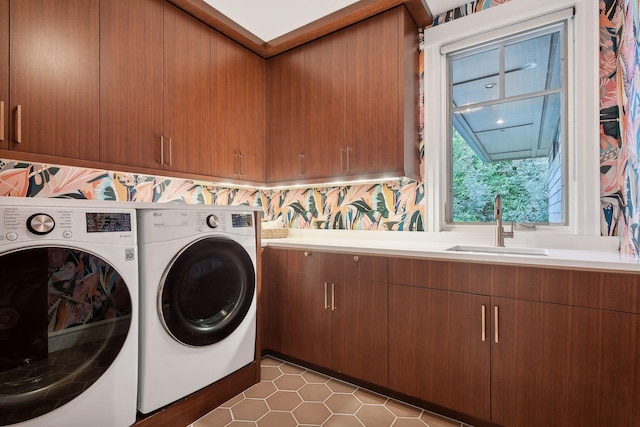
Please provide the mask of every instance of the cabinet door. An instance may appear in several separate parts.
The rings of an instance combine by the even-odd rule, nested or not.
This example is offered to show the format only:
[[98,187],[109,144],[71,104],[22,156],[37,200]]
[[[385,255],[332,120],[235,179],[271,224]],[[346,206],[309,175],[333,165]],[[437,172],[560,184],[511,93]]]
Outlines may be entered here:
[[9,41],[8,0],[0,0],[0,149],[7,149],[9,137],[8,115],[9,109],[9,101],[8,97],[9,93],[8,85],[9,67]]
[[287,355],[324,367],[331,368],[332,364],[331,311],[329,303],[330,282],[321,280],[317,274],[289,271],[287,281],[287,289],[284,304],[286,308],[286,322]]
[[302,121],[304,105],[303,99],[304,55],[302,48],[298,48],[269,59],[267,63],[267,148],[267,182],[292,181],[304,178],[304,148]]
[[165,1],[164,16],[164,150],[163,156],[164,168],[168,170],[198,174],[210,175],[212,162],[211,129],[211,29],[202,23]]
[[282,353],[286,353],[285,316],[285,309],[284,302],[287,301],[285,293],[287,286],[287,251],[271,248],[266,248],[263,254],[263,280],[261,300],[261,306],[262,312],[261,319],[262,349],[270,349]]
[[305,178],[324,178],[340,176],[346,171],[346,150],[344,146],[346,135],[346,43],[344,31],[339,31],[311,43],[304,48],[305,62],[305,78],[304,82],[305,112],[303,119],[304,137],[306,148],[304,152],[303,169]]
[[213,140],[216,147],[214,159],[213,175],[231,178],[237,178],[256,181],[263,181],[264,145],[265,138],[264,93],[264,60],[216,31],[212,31],[212,87],[213,121],[212,126]]
[[330,303],[333,313],[332,335],[333,339],[333,370],[382,386],[388,386],[388,341],[387,286],[386,282],[377,282],[359,279],[350,279],[342,278],[331,283],[332,298]]
[[345,175],[394,171],[399,163],[398,132],[401,126],[399,113],[402,100],[402,85],[404,77],[399,71],[404,58],[399,56],[401,52],[399,18],[402,8],[397,8],[391,11],[381,14],[350,27],[346,30],[347,38],[347,135],[346,144],[348,149]]
[[640,412],[637,405],[640,400],[640,323],[637,315],[617,312],[498,298],[492,298],[492,307],[498,307],[498,340],[492,346],[492,421],[500,425],[520,427],[550,425],[594,426],[598,425],[619,426],[640,425]]
[[10,5],[10,50],[9,54],[11,115],[11,150],[87,160],[98,160],[99,156],[99,0],[73,0],[61,1],[39,0],[11,0]]
[[110,0],[100,2],[100,161],[122,165],[155,168],[161,168],[160,159],[160,146],[163,129],[163,29],[162,25],[163,13],[163,0]]
[[389,285],[389,388],[481,419],[490,419],[490,348],[488,320],[489,297],[399,285]]

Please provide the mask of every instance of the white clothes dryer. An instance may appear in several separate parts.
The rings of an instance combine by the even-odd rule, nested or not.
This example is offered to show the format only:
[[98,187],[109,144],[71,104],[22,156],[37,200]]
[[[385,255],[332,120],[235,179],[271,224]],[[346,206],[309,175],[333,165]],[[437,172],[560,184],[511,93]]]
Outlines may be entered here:
[[208,386],[254,361],[256,340],[256,213],[254,208],[209,206],[188,206],[177,208],[142,209],[138,211],[140,262],[140,298],[141,305],[138,410],[146,414]]
[[0,203],[0,425],[19,427],[126,427],[136,422],[138,323],[138,280],[136,215],[133,209],[108,208],[109,203],[83,203],[67,200],[2,198]]

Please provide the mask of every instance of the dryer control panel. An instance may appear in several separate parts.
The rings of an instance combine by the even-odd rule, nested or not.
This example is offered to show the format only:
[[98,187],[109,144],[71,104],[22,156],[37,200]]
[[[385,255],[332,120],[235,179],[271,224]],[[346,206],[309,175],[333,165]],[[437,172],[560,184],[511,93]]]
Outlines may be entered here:
[[164,242],[176,239],[208,234],[217,234],[252,237],[256,235],[254,212],[240,210],[236,211],[216,209],[176,209],[138,210],[138,223],[140,227],[142,241],[147,243],[156,242]]

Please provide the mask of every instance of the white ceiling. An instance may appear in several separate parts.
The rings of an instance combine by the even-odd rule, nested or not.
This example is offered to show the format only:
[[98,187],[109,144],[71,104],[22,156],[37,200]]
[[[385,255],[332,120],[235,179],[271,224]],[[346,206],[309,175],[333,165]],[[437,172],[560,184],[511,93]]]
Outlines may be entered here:
[[[270,41],[352,4],[358,0],[266,0],[203,0],[208,4],[265,42]],[[431,13],[435,15],[453,8],[465,2],[460,0],[426,0]]]

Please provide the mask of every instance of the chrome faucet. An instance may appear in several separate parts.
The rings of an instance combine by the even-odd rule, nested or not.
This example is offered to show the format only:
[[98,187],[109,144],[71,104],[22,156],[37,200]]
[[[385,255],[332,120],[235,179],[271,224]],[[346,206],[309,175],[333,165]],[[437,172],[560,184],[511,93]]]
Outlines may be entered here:
[[494,205],[494,219],[496,219],[496,232],[495,247],[504,247],[504,238],[513,238],[514,234],[513,230],[514,224],[512,220],[511,225],[511,230],[508,232],[504,231],[503,225],[502,214],[502,206],[501,197],[498,193],[495,198]]

